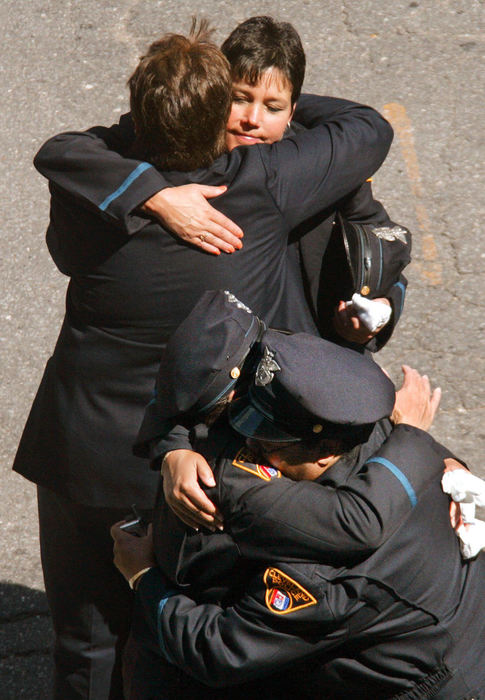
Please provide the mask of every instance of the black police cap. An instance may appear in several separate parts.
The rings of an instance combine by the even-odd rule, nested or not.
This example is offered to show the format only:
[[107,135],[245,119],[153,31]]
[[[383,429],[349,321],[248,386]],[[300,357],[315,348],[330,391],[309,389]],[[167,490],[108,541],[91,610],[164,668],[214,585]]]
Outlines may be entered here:
[[386,297],[402,271],[409,263],[411,259],[411,235],[408,229],[395,224],[386,225],[362,224],[346,220],[342,215],[337,215],[346,256],[352,278],[352,287],[350,294],[356,292],[369,298]]
[[155,397],[147,407],[134,449],[135,454],[146,456],[148,442],[167,433],[174,424],[173,420],[182,414],[201,415],[208,411],[234,387],[241,373],[242,366],[252,346],[261,336],[265,328],[264,323],[243,303],[228,291],[212,290],[204,293],[191,312],[179,326],[169,340],[162,358],[156,381]]
[[395,399],[395,388],[392,382],[373,360],[352,350],[338,346],[328,341],[303,333],[287,335],[267,330],[261,344],[263,355],[247,394],[230,405],[229,420],[234,429],[246,436],[272,442],[294,442],[319,435],[331,437],[344,436],[350,431],[357,430],[391,414]]

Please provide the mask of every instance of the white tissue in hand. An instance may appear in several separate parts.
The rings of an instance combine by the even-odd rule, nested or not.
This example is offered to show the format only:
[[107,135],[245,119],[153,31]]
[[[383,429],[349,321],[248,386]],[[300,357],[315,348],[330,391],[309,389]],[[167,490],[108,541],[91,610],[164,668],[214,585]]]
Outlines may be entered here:
[[474,475],[466,469],[456,469],[451,471],[445,472],[442,478],[442,487],[444,492],[449,494],[455,502],[472,503],[481,507],[485,506],[485,481]]
[[452,500],[459,503],[463,524],[456,528],[456,533],[460,541],[462,555],[466,560],[475,556],[485,547],[485,522],[475,518],[475,506],[485,506],[485,481],[475,476],[465,469],[456,469],[445,472],[441,480],[443,491],[451,496]]
[[474,523],[475,521],[476,508],[474,502],[460,502],[459,505],[460,510],[463,523]]
[[474,522],[466,525],[461,525],[456,531],[458,538],[459,536],[461,553],[464,559],[469,559],[474,557],[483,549],[485,549],[485,522],[477,519]]
[[379,328],[383,326],[389,321],[392,311],[391,307],[379,301],[368,299],[354,292],[351,301],[346,302],[348,308],[350,307],[358,316],[362,322],[370,332],[374,332]]

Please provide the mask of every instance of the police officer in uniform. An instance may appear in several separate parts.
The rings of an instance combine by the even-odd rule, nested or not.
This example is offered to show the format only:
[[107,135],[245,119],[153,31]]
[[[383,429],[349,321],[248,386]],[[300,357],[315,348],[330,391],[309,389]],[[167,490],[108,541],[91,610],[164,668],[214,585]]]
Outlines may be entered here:
[[[122,558],[126,542],[114,528],[118,561],[125,573],[147,563],[131,577],[138,586],[134,633],[153,671],[168,661],[208,686],[225,686],[267,676],[256,684],[262,697],[294,697],[296,686],[300,697],[437,698],[452,700],[479,697],[484,688],[484,601],[480,592],[485,577],[484,555],[464,564],[448,517],[448,500],[439,485],[443,462],[451,454],[420,429],[399,423],[388,438],[380,418],[391,413],[394,401],[388,381],[376,366],[365,359],[305,335],[286,336],[269,332],[262,338],[262,358],[248,394],[231,405],[230,422],[235,429],[260,445],[263,457],[258,459],[230,432],[223,443],[220,426],[206,444],[207,455],[221,450],[215,469],[217,484],[211,495],[217,499],[226,519],[225,533],[190,533],[181,528],[170,537],[166,520],[156,542],[157,558],[164,569],[150,566],[150,559]],[[349,507],[359,490],[358,479],[374,478],[376,502],[384,505],[396,484],[410,508],[396,516],[388,540],[357,543],[358,533],[349,534],[359,515]],[[427,484],[416,491],[416,478],[429,468]],[[320,512],[310,493],[320,491]],[[195,697],[205,697],[203,687],[196,685]],[[224,692],[248,693],[247,686]],[[155,630],[160,646],[157,668]],[[327,494],[333,490],[341,497],[333,500]],[[305,480],[289,481],[284,474]],[[135,693],[138,675],[135,663]]]

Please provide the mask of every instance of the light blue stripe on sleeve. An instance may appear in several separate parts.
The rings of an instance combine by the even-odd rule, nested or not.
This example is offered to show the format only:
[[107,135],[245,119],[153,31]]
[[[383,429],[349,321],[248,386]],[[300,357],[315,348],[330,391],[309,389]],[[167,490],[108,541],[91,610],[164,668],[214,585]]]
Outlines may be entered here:
[[382,241],[380,238],[379,238],[378,240],[380,252],[379,250],[379,273],[377,285],[377,288],[379,288],[381,284],[382,279],[383,265]]
[[158,619],[157,621],[159,646],[162,653],[165,657],[170,663],[174,663],[166,647],[164,640],[162,631],[161,618],[163,610],[167,602],[172,596],[176,594],[176,591],[167,591],[164,598],[162,598],[158,606]]
[[399,282],[394,285],[400,288],[402,293],[401,300],[400,311],[400,315],[402,314],[406,289],[403,283]]
[[402,473],[400,469],[387,459],[380,457],[375,457],[367,460],[366,464],[376,462],[382,465],[391,471],[394,475],[400,482],[404,488],[406,492],[413,507],[417,504],[417,498],[414,490],[412,486],[406,476]]
[[123,194],[134,181],[145,171],[149,168],[152,167],[151,164],[145,162],[138,165],[135,169],[124,181],[117,190],[116,190],[105,199],[98,207],[104,212],[110,204],[110,203]]

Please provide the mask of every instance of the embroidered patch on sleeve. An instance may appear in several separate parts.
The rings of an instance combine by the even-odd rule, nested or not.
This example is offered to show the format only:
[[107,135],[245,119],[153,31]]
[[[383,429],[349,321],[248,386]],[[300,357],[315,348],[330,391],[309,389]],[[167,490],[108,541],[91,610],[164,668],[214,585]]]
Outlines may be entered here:
[[256,463],[254,454],[246,446],[240,449],[232,463],[236,467],[248,472],[266,481],[269,481],[274,478],[281,478],[281,472],[274,467],[261,465]]
[[304,608],[316,604],[317,600],[302,586],[279,569],[272,567],[265,570],[263,579],[266,586],[265,602],[269,610],[276,614],[287,614]]

